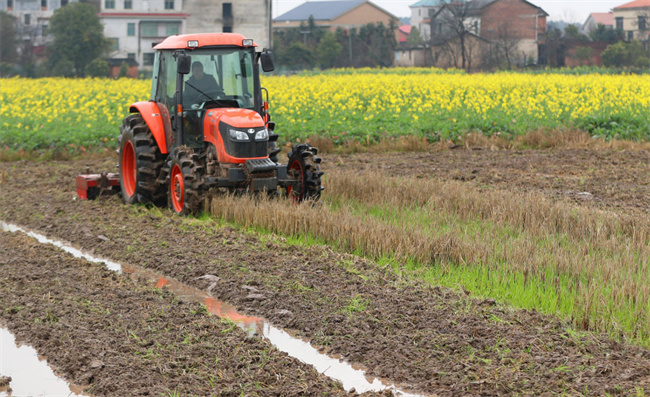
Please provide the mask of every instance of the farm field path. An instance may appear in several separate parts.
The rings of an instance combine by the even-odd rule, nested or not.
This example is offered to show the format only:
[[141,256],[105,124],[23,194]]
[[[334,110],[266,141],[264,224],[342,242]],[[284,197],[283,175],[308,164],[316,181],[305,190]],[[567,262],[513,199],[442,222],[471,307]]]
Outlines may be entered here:
[[[282,236],[257,235],[216,221],[176,217],[166,210],[125,205],[115,196],[92,201],[75,200],[74,177],[89,166],[92,171],[115,171],[115,159],[60,162],[20,162],[0,164],[4,176],[0,188],[0,220],[23,226],[113,261],[150,268],[205,291],[212,283],[198,277],[211,274],[221,279],[211,291],[215,297],[233,304],[244,314],[264,317],[276,325],[308,339],[316,347],[366,367],[369,374],[390,380],[405,390],[430,395],[556,395],[564,392],[573,395],[634,394],[640,390],[650,390],[650,351],[620,343],[598,334],[573,332],[564,321],[532,311],[510,309],[492,300],[474,298],[470,292],[456,292],[403,277],[372,262],[322,246],[290,246]],[[209,395],[231,390],[249,395],[312,395],[316,390],[329,394],[344,393],[336,385],[262,342],[237,331],[223,332],[228,326],[190,305],[176,305],[172,294],[145,287],[90,264],[64,255],[20,236],[1,233],[0,244],[0,322],[42,353],[70,383],[89,387],[96,395],[116,395],[115,388],[127,375],[126,394],[137,395],[188,385],[181,395]],[[523,153],[457,150],[430,154],[325,155],[324,169],[376,167],[396,174],[461,180],[495,189],[536,189],[557,198],[564,191],[590,192],[595,198],[578,202],[626,211],[643,211],[643,198],[647,196],[647,152],[533,151]],[[203,368],[222,365],[222,375],[236,368],[244,386],[223,381],[210,389],[204,378],[217,372]],[[172,337],[197,328],[197,346]],[[86,329],[102,342],[100,350],[92,348]],[[190,383],[176,365],[192,374]],[[634,186],[636,194],[620,195]],[[586,172],[590,179],[582,184],[579,180]],[[102,353],[101,366],[93,360]],[[255,365],[261,360],[270,368]]]

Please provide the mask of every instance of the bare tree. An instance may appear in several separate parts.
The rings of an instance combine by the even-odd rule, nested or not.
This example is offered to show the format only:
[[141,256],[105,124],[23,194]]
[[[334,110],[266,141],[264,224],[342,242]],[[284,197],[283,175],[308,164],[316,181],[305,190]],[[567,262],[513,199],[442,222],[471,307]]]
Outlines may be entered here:
[[505,66],[509,69],[511,69],[516,58],[518,48],[521,41],[520,36],[507,23],[503,23],[498,26],[491,38],[490,48],[490,52],[493,58],[491,63],[496,66]]
[[458,1],[460,2],[448,2],[441,6],[431,17],[431,44],[437,46],[441,46],[453,63],[455,67],[461,67],[468,72],[471,70],[472,60],[472,53],[474,53],[476,44],[474,39],[477,38],[479,32],[478,21],[478,10],[474,8],[472,2]]

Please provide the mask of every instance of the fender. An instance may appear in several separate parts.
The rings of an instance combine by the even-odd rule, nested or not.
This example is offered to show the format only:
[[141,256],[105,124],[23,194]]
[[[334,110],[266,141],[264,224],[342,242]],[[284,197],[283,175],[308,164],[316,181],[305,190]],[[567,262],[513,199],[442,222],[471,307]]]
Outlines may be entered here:
[[[165,132],[165,124],[157,103],[153,101],[142,101],[134,103],[130,107],[130,113],[140,113],[151,131],[155,141],[157,144],[162,154],[168,154]],[[166,115],[167,119],[169,116],[167,113]]]

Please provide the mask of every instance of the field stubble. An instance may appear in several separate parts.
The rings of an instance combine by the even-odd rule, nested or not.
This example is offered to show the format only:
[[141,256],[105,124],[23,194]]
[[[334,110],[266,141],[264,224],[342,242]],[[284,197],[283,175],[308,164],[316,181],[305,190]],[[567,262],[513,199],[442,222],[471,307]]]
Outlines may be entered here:
[[646,346],[650,345],[648,270],[650,266],[650,222],[644,217],[581,206],[548,198],[539,194],[485,189],[464,182],[389,176],[378,170],[337,170],[328,171],[323,203],[302,206],[299,212],[282,202],[219,195],[212,198],[207,208],[214,215],[242,225],[300,237],[309,236],[345,250],[390,263],[398,270],[416,274],[434,283],[466,288],[476,294],[504,299],[518,306],[568,316],[578,329],[604,331],[619,338],[626,338]]

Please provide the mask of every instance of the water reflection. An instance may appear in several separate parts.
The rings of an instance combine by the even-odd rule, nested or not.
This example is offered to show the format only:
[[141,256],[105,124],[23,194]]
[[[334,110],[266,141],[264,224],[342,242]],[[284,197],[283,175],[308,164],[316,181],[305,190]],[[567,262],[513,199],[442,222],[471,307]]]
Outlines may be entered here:
[[[5,328],[0,328],[0,376],[8,376],[12,379],[8,386],[12,389],[11,396],[41,396],[45,397],[64,396],[78,396],[81,391],[69,384],[63,379],[56,376],[45,360],[40,359],[35,349],[26,345],[17,346],[14,335]],[[2,391],[0,397],[9,396],[8,392]]]

